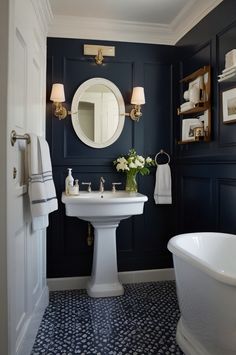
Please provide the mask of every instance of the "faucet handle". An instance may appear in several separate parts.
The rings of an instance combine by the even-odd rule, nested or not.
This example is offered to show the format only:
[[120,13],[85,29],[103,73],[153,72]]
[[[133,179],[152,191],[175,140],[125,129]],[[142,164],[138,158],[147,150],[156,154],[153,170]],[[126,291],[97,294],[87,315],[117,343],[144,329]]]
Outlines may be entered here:
[[116,187],[117,185],[121,185],[123,183],[119,182],[113,182],[112,185],[112,192],[116,192]]
[[88,187],[87,191],[89,192],[93,191],[91,189],[91,182],[82,182],[82,185],[87,185]]

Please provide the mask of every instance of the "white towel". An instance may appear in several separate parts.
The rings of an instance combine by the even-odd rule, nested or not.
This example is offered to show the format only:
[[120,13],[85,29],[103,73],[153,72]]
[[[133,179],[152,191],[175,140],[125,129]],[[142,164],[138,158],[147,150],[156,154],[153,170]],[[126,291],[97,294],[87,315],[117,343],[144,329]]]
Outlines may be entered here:
[[170,168],[168,163],[166,164],[157,165],[156,176],[156,180],[154,192],[154,199],[156,204],[172,204],[171,183],[171,173]]
[[48,226],[48,214],[58,208],[58,206],[55,189],[54,183],[52,177],[52,169],[49,148],[46,140],[33,134],[30,135],[31,142],[28,147],[28,158],[29,180],[29,186],[28,190],[30,202],[30,206],[32,218],[32,222],[33,230],[37,230],[45,228]]

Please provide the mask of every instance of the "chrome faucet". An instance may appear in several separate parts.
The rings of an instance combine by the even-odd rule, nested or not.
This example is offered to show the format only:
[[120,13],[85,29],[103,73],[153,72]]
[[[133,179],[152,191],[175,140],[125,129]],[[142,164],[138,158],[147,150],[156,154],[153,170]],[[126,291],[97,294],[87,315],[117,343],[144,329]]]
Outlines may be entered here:
[[121,185],[123,183],[119,182],[116,182],[112,183],[112,192],[115,193],[116,191],[116,187],[117,185]]
[[102,194],[104,191],[104,187],[105,179],[102,177],[100,177],[100,185],[99,190]]
[[91,182],[82,182],[82,185],[87,185],[88,186],[87,191],[90,192],[92,191],[91,186]]

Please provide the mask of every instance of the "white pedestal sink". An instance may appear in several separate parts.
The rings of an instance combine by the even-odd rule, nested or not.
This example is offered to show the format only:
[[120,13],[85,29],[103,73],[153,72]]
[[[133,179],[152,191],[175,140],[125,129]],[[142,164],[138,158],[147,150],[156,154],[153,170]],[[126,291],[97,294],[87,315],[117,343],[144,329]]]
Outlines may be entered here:
[[67,216],[77,217],[83,220],[88,221],[92,224],[95,230],[94,253],[91,279],[88,284],[87,289],[88,294],[92,297],[101,297],[118,296],[124,293],[123,287],[118,278],[117,265],[116,240],[116,229],[122,219],[126,219],[133,215],[143,214],[144,202],[148,200],[147,196],[137,193],[129,193],[124,191],[110,192],[106,191],[102,193],[97,191],[93,192],[87,192],[83,191],[77,196],[66,196],[64,192],[62,195],[62,201],[65,205],[66,213]]

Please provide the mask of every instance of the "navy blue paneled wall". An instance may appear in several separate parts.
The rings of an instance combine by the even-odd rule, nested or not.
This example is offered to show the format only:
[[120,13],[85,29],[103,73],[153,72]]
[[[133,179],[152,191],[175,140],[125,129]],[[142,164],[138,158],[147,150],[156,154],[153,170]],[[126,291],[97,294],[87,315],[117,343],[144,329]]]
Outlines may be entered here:
[[[217,76],[224,68],[225,54],[236,46],[236,9],[234,0],[228,0],[223,2],[203,20],[177,44],[181,54],[181,61],[174,68],[173,72],[180,78],[189,74],[204,65],[210,64],[212,68],[212,140],[209,144],[205,142],[182,145],[175,145],[176,167],[178,232],[204,231],[218,231],[236,233],[236,221],[235,217],[236,203],[236,123],[224,124],[222,118],[222,92],[236,86],[236,81],[228,83],[227,82],[217,83]],[[179,117],[174,117],[175,136],[179,137]],[[173,92],[178,107],[182,93],[179,89]]]
[[[176,49],[171,46],[151,45],[111,42],[103,42],[73,39],[62,39],[48,38],[47,86],[47,138],[51,149],[54,179],[59,200],[64,187],[67,167],[72,167],[74,177],[81,181],[92,181],[92,189],[98,189],[100,175],[106,179],[105,189],[111,189],[111,183],[115,181],[124,181],[124,176],[116,172],[112,164],[113,160],[121,154],[126,154],[132,146],[142,155],[154,157],[161,148],[165,149],[172,157],[172,101],[171,97],[172,83],[172,62],[175,57]],[[52,82],[63,82],[65,86],[66,104],[69,110],[75,90],[85,81],[94,77],[100,77],[108,79],[115,83],[123,95],[126,105],[126,111],[130,110],[130,99],[133,86],[145,86],[146,104],[142,107],[143,115],[140,121],[136,124],[127,118],[120,138],[112,146],[102,149],[90,148],[80,141],[73,129],[70,117],[61,121],[52,116],[52,107],[49,98]],[[117,232],[118,264],[119,271],[142,269],[171,267],[171,257],[166,248],[167,241],[174,234],[174,226],[173,217],[174,205],[154,205],[153,194],[155,178],[155,168],[149,176],[139,177],[139,191],[148,195],[149,199],[145,206],[144,214],[121,222]],[[48,277],[55,277],[89,275],[91,271],[91,265],[93,246],[87,246],[87,223],[75,218],[65,217],[64,205],[59,202],[59,210],[52,214],[47,238],[48,242]],[[105,63],[99,66],[94,63],[94,58],[83,56],[83,47],[84,43],[101,43],[115,46],[116,54],[114,58],[105,57]]]
[[[120,225],[117,233],[118,265],[119,271],[156,268],[163,268],[171,266],[171,257],[166,248],[167,241],[173,235],[179,232],[206,231],[220,231],[236,233],[235,211],[236,207],[236,123],[225,125],[222,121],[222,92],[230,88],[236,87],[236,82],[218,84],[217,77],[224,67],[224,59],[225,53],[236,46],[236,27],[235,0],[228,0],[223,2],[180,40],[176,47],[100,41],[100,43],[116,46],[116,58],[106,58],[104,66],[97,66],[92,58],[83,56],[83,44],[89,43],[95,44],[99,42],[85,40],[48,38],[47,90],[47,138],[51,148],[54,177],[59,200],[63,190],[67,167],[73,167],[73,176],[81,181],[87,180],[92,181],[93,188],[97,190],[101,174],[106,180],[105,188],[110,190],[112,181],[124,181],[124,176],[115,172],[112,162],[118,155],[127,153],[132,146],[141,154],[154,156],[162,147],[170,153],[173,181],[174,202],[173,206],[163,205],[155,205],[152,197],[155,179],[155,168],[149,176],[139,177],[139,191],[148,195],[149,199],[145,206],[144,214],[124,221]],[[71,124],[70,117],[63,121],[58,121],[52,114],[52,107],[49,98],[52,82],[63,82],[65,86],[67,107],[70,108],[73,95],[80,84],[93,77],[102,77],[113,81],[119,88],[123,95],[128,112],[132,87],[138,85],[145,86],[146,103],[143,107],[143,116],[138,124],[127,118],[122,135],[112,146],[102,149],[93,149],[83,144],[76,135]],[[91,267],[93,246],[87,246],[87,224],[79,219],[66,217],[63,204],[59,203],[59,210],[51,215],[51,222],[48,231],[48,277],[90,275]],[[182,94],[179,80],[204,65],[212,66],[212,141],[180,145],[176,144],[180,134],[180,121],[175,112],[180,103]]]

